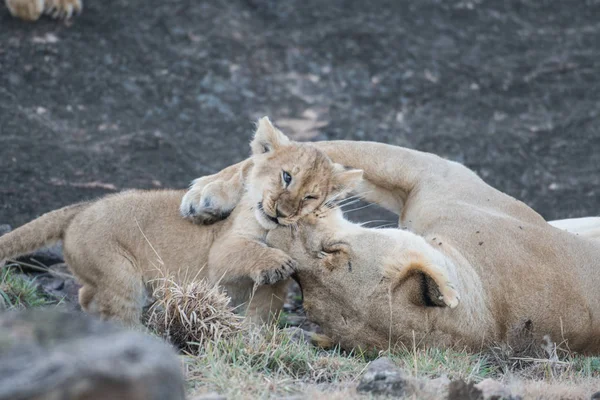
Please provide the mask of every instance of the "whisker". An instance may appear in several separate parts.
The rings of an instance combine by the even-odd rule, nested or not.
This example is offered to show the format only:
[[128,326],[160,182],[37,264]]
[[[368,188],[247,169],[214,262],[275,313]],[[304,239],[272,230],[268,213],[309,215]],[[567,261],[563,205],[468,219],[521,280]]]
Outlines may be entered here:
[[355,204],[357,204],[361,202],[363,200],[358,199],[357,200],[344,204],[339,204],[340,207],[343,208],[354,205]]
[[371,203],[364,206],[356,208],[349,210],[344,210],[344,213],[348,213],[364,209],[374,205],[375,204]]
[[387,223],[389,224],[378,225],[380,226],[369,227],[373,229],[378,229],[391,227],[398,228],[398,224],[396,223]]
[[357,195],[355,196],[351,196],[341,200],[339,203],[342,204],[350,202],[358,199],[359,201],[361,198],[361,197]]
[[391,221],[387,220],[369,220],[371,221],[368,221],[364,222],[358,224],[361,226],[362,226],[375,222],[385,222],[389,223]]
[[[371,192],[372,191],[363,191],[365,192],[356,193],[341,200],[340,203],[343,203],[352,201],[352,200],[364,198],[365,195]],[[332,201],[336,199],[343,194],[340,192],[328,200],[328,201]]]

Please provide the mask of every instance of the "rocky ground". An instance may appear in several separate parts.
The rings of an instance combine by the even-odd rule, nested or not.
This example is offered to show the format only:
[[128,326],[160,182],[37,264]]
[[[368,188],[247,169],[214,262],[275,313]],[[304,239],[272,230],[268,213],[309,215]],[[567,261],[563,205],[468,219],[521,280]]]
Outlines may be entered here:
[[[549,220],[600,214],[600,0],[542,2],[535,0],[422,0],[329,0],[288,0],[86,0],[83,14],[68,24],[45,19],[33,24],[16,21],[0,4],[0,223],[15,227],[47,211],[72,203],[129,188],[183,188],[195,177],[214,172],[247,156],[253,120],[265,114],[297,140],[349,139],[378,141],[429,151],[467,165],[494,186],[528,203]],[[187,363],[187,375],[194,385],[234,396],[245,389],[259,396],[305,390],[304,385],[336,382],[354,387],[367,365],[350,358],[325,355],[308,348],[295,348],[299,358],[285,359],[278,344],[256,348],[222,349]],[[512,370],[496,369],[487,356],[433,351],[402,355],[394,361],[417,376],[438,377],[448,373],[464,380],[505,379]],[[568,382],[587,379],[585,395],[596,391],[599,359],[556,359],[551,355],[539,365],[541,385]],[[30,267],[25,278],[51,302],[64,297],[62,305],[74,305],[77,286],[54,257],[50,273]],[[380,225],[395,221],[393,216],[371,207],[350,213],[350,217]],[[304,320],[296,293],[291,293],[286,306],[288,324],[315,330]],[[242,366],[229,362],[230,352],[237,351],[249,360]],[[456,386],[457,396],[474,388]],[[265,386],[265,375],[278,378]],[[36,259],[25,259],[25,263],[36,266]]]
[[[245,157],[253,120],[266,113],[297,140],[348,139],[375,140],[434,152],[472,167],[490,184],[530,204],[548,219],[599,214],[600,170],[600,73],[600,4],[597,0],[549,2],[532,0],[508,1],[374,0],[370,2],[339,0],[328,1],[222,0],[86,0],[84,13],[70,24],[43,19],[33,25],[12,19],[5,7],[0,9],[0,222],[17,226],[48,210],[126,188],[185,187],[192,178],[215,171]],[[381,215],[367,209],[359,218],[376,219]]]

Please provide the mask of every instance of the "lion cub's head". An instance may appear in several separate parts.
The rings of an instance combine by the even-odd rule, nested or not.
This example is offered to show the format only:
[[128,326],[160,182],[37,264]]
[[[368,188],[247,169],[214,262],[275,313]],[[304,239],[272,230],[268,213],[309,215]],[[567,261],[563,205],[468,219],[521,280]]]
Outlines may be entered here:
[[255,217],[265,229],[272,229],[279,225],[290,225],[295,223],[302,217],[311,213],[328,201],[346,194],[362,179],[362,170],[351,169],[347,170],[342,165],[334,163],[322,152],[310,144],[292,141],[270,123],[266,116],[258,121],[255,135],[251,143],[254,165],[247,182],[247,191],[251,200],[255,205]]

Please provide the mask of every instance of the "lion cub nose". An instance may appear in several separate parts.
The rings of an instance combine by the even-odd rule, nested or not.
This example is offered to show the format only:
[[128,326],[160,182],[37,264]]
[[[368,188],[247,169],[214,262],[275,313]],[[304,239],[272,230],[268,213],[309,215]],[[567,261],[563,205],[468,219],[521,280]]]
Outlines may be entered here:
[[277,206],[275,210],[276,214],[276,218],[287,218],[288,216],[288,214],[287,214],[281,210],[279,206]]

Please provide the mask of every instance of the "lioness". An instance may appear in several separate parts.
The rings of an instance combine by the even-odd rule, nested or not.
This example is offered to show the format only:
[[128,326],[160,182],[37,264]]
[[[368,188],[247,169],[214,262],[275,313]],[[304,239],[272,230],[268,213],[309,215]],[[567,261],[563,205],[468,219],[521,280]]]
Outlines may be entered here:
[[[296,263],[290,256],[280,250],[267,246],[264,241],[268,230],[276,226],[293,224],[304,215],[313,211],[327,200],[350,189],[355,182],[361,179],[362,171],[343,169],[309,144],[292,142],[265,118],[259,120],[252,146],[254,167],[248,173],[249,190],[240,192],[240,204],[227,220],[205,228],[182,220],[178,213],[184,191],[128,191],[92,202],[78,204],[48,213],[0,238],[0,260],[26,253],[53,241],[63,239],[65,261],[83,286],[78,295],[83,310],[97,313],[106,318],[117,318],[129,324],[138,323],[147,300],[146,283],[164,273],[179,275],[179,279],[206,278],[225,287],[235,305],[248,303],[255,285],[274,284],[270,286],[260,286],[247,310],[249,316],[266,321],[271,312],[276,313],[282,308],[286,279],[295,271]],[[211,206],[207,201],[202,207]]]
[[[600,245],[593,232],[587,237],[567,232],[552,226],[525,204],[491,187],[466,167],[430,154],[378,143],[338,141],[312,143],[336,162],[364,170],[365,181],[356,189],[366,200],[378,203],[400,216],[400,226],[407,230],[368,230],[346,222],[335,212],[304,222],[296,234],[278,229],[269,232],[267,243],[288,251],[299,263],[297,277],[302,287],[308,316],[318,322],[327,334],[345,347],[368,347],[385,348],[399,344],[410,346],[434,344],[467,346],[476,350],[489,343],[512,341],[522,327],[530,328],[534,341],[548,334],[553,341],[565,342],[571,350],[599,353],[600,347]],[[216,198],[223,209],[231,209],[235,183],[229,182],[226,197],[213,196],[209,184],[218,185],[223,182],[218,173],[195,184],[185,198],[182,208],[192,205],[202,211],[197,199]],[[252,160],[237,164],[224,173],[225,178]],[[456,297],[460,297],[460,303],[454,308]],[[570,221],[567,226],[578,226]]]
[[5,0],[6,5],[12,15],[27,21],[36,21],[43,15],[48,15],[54,18],[67,19],[76,14],[81,12],[83,7],[82,0]]

